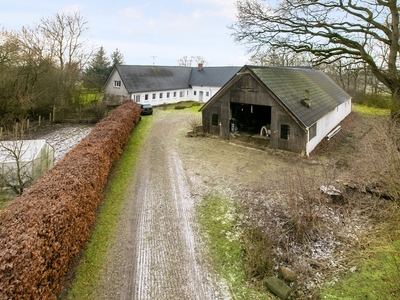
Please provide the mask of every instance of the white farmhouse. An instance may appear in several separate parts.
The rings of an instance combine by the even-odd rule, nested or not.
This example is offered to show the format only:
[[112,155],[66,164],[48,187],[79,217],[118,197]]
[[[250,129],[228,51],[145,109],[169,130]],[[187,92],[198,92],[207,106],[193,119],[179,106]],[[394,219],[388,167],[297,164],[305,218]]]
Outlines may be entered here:
[[140,103],[159,105],[166,103],[174,103],[191,100],[205,103],[227,82],[240,70],[240,67],[204,67],[201,63],[196,67],[170,66],[121,65],[116,65],[113,69],[108,78],[105,85],[105,93],[109,99],[113,99],[118,103],[127,99]]

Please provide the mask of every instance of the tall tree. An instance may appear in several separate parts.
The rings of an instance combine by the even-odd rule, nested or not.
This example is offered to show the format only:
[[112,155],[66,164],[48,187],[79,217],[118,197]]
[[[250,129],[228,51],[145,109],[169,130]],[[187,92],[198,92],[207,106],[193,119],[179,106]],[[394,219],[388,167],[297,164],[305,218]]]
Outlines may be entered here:
[[86,88],[93,88],[99,91],[101,90],[109,74],[110,70],[110,62],[106,55],[106,53],[103,47],[100,47],[98,51],[94,54],[92,58],[84,72],[83,81]]
[[122,53],[120,52],[118,48],[116,48],[116,49],[111,55],[111,61],[112,65],[111,68],[116,65],[120,65],[124,64],[124,57]]
[[353,62],[365,63],[376,78],[390,90],[394,99],[400,104],[400,80],[397,69],[400,50],[399,41],[400,36],[399,27],[399,8],[396,0],[317,0],[281,0],[273,7],[264,5],[255,0],[237,1],[238,20],[231,27],[236,41],[246,43],[250,47],[249,51],[256,51],[265,47],[286,48],[298,53],[306,52],[314,55],[313,64],[316,65],[325,63],[329,64],[341,59],[349,59]]
[[58,65],[59,70],[58,83],[54,82],[58,90],[58,95],[55,102],[62,107],[66,107],[72,104],[77,99],[76,94],[77,85],[76,84],[80,77],[81,73],[92,54],[92,50],[88,51],[87,42],[84,38],[84,34],[88,29],[86,20],[77,12],[61,13],[54,14],[52,17],[42,18],[39,28],[46,45],[45,51]]
[[4,123],[15,118],[23,118],[28,115],[43,114],[47,115],[55,104],[58,108],[67,107],[75,103],[79,98],[79,82],[82,71],[91,53],[87,42],[83,40],[83,35],[86,30],[86,22],[78,13],[57,14],[52,17],[40,19],[42,22],[31,27],[25,27],[17,31],[2,31],[0,37],[0,121]]

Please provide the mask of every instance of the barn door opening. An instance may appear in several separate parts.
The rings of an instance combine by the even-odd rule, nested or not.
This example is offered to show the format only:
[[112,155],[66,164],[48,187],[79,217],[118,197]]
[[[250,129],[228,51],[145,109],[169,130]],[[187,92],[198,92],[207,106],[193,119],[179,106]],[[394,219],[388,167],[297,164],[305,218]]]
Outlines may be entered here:
[[271,106],[254,105],[250,104],[237,103],[231,102],[231,115],[233,120],[236,124],[238,130],[244,132],[252,134],[260,134],[261,128],[265,126],[265,127],[270,128],[271,120]]

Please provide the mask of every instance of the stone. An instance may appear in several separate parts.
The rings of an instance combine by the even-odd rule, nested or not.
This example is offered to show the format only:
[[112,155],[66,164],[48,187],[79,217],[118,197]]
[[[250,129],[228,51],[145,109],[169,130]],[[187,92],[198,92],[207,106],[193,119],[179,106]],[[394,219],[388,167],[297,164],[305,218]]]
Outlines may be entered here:
[[265,282],[265,286],[274,294],[280,298],[284,300],[287,299],[291,292],[291,288],[282,280],[274,276],[268,278]]
[[297,274],[291,269],[287,267],[283,266],[279,266],[278,271],[279,276],[284,280],[291,282],[295,282],[297,278]]

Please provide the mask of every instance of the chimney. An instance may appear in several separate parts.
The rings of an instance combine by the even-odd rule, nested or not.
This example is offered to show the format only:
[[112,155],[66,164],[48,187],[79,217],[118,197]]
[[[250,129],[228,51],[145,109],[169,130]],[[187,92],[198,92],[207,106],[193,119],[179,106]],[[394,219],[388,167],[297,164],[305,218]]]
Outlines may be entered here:
[[311,104],[311,102],[309,94],[309,90],[304,90],[304,95],[302,101],[301,99],[302,104],[308,108],[310,108]]
[[198,71],[202,71],[203,67],[203,63],[198,63]]

